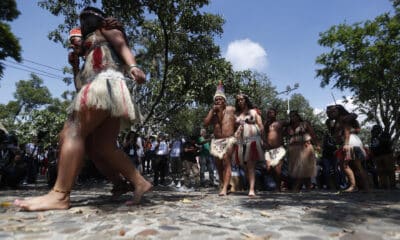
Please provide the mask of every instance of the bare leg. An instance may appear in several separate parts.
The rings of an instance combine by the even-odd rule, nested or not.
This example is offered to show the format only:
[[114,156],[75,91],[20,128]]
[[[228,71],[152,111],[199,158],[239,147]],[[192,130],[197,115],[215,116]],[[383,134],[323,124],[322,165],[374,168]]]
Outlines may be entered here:
[[253,197],[256,195],[255,192],[255,161],[251,160],[250,159],[247,163],[247,173],[249,184],[249,191],[248,196]]
[[277,188],[277,189],[280,193],[281,189],[281,179],[282,167],[283,161],[280,162],[280,163],[273,168],[272,173],[273,171],[273,175]]
[[226,196],[227,194],[228,185],[229,185],[231,177],[231,163],[230,154],[226,153],[223,158],[223,172],[222,177],[223,175],[223,181],[222,188],[219,194],[219,196]]
[[294,181],[293,190],[292,188],[293,192],[300,192],[301,186],[302,188],[303,180],[304,179],[299,178],[295,178]]
[[96,140],[99,153],[103,156],[107,166],[113,166],[113,168],[117,173],[121,173],[124,177],[134,185],[134,196],[132,200],[126,203],[129,205],[136,204],[140,203],[140,201],[144,193],[150,190],[152,186],[149,182],[144,179],[140,173],[135,167],[126,154],[121,150],[116,147],[115,142],[117,138],[119,130],[120,123],[120,119],[116,118],[107,118],[97,130],[93,134]]
[[356,191],[356,183],[354,174],[353,170],[349,167],[348,161],[342,161],[341,164],[342,171],[346,174],[347,177],[349,182],[349,187],[344,191],[347,192],[351,192]]
[[[127,183],[126,179],[124,179],[120,173],[118,173],[116,169],[114,169],[113,165],[109,165],[105,160],[103,155],[99,154],[98,148],[98,144],[93,133],[87,137],[86,142],[86,151],[88,155],[90,160],[92,160],[96,167],[108,180],[112,182],[114,188],[111,190],[113,198],[117,198],[123,194],[129,191],[133,191],[133,186]],[[102,131],[97,129],[94,131]]]
[[361,160],[359,159],[355,159],[354,161],[354,165],[356,169],[359,173],[361,182],[361,187],[362,185],[363,190],[368,191],[369,191],[369,182],[367,174],[364,168],[361,163]]
[[215,162],[218,173],[219,179],[219,185],[220,189],[222,189],[223,183],[224,182],[223,175],[223,159],[216,158],[216,161]]
[[64,126],[61,136],[62,143],[61,147],[57,179],[52,191],[45,195],[38,197],[22,200],[17,199],[14,203],[16,206],[28,211],[38,211],[56,209],[68,209],[70,206],[70,200],[69,193],[73,186],[76,177],[83,164],[83,157],[85,149],[85,137],[104,120],[108,113],[101,110],[89,109],[85,111],[76,113],[73,120],[68,120]]

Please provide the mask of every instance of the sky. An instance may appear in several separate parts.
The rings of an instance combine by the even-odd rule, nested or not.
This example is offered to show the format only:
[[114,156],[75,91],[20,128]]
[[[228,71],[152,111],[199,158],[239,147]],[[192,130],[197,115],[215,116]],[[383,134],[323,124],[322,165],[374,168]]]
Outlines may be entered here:
[[[344,23],[349,24],[371,20],[382,13],[393,11],[390,0],[246,0],[212,0],[210,5],[204,7],[205,11],[221,15],[226,21],[223,27],[224,31],[221,37],[215,37],[215,43],[221,47],[222,56],[232,63],[235,70],[251,69],[267,75],[278,92],[285,90],[287,85],[293,87],[295,83],[299,83],[299,88],[291,93],[300,93],[309,101],[310,105],[318,111],[333,103],[333,95],[337,101],[344,96],[351,96],[351,92],[341,92],[330,87],[320,88],[320,79],[316,79],[316,69],[321,68],[315,62],[317,56],[329,51],[318,45],[319,34],[328,30],[331,26]],[[5,104],[14,99],[15,83],[19,80],[25,80],[30,78],[30,71],[24,71],[16,68],[26,68],[26,66],[44,71],[46,75],[52,74],[52,77],[39,75],[54,97],[59,97],[66,89],[73,90],[72,86],[67,87],[61,79],[63,75],[60,70],[67,65],[67,50],[47,38],[48,33],[61,23],[62,19],[54,16],[37,6],[37,1],[17,0],[17,7],[22,13],[17,19],[10,23],[13,33],[19,38],[22,49],[23,64],[11,64],[14,60],[8,59],[5,63],[11,67],[7,67],[4,76],[0,81],[0,103]],[[283,100],[291,95],[282,95]]]

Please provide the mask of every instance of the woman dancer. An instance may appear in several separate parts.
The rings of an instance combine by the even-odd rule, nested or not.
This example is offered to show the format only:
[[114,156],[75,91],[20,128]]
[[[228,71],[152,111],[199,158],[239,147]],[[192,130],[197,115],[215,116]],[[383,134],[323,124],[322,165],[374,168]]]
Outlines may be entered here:
[[[341,105],[335,105],[326,112],[330,120],[334,130],[334,136],[337,144],[341,145],[336,155],[339,160],[341,169],[345,174],[349,184],[345,192],[353,192],[357,190],[357,184],[365,190],[369,190],[369,187],[367,173],[362,165],[362,161],[365,161],[366,155],[362,141],[357,135],[360,131],[360,127],[359,123],[356,119],[357,115],[349,112]],[[356,175],[359,176],[359,185],[356,181]]]
[[264,132],[262,120],[260,115],[254,107],[250,101],[248,96],[244,94],[238,94],[236,97],[236,102],[235,106],[236,110],[236,122],[238,126],[238,129],[236,133],[236,137],[238,138],[237,145],[236,158],[240,165],[244,165],[246,170],[246,174],[249,182],[249,191],[248,195],[251,197],[255,197],[255,169],[257,161],[264,161],[264,153],[262,149],[263,142],[262,139],[262,133]]
[[311,189],[311,178],[316,175],[316,158],[313,145],[315,143],[319,149],[319,145],[317,142],[316,136],[313,129],[309,123],[301,118],[297,111],[291,111],[289,114],[290,121],[289,126],[287,131],[289,138],[288,153],[289,173],[290,177],[294,180],[293,190],[297,192],[301,189],[302,185],[305,184],[307,189]]
[[62,143],[57,178],[54,188],[46,195],[25,200],[16,200],[15,205],[29,211],[57,209],[68,209],[70,205],[70,193],[77,175],[82,165],[86,139],[90,134],[97,147],[97,155],[102,156],[102,160],[107,161],[106,165],[110,166],[116,172],[121,174],[134,185],[134,198],[126,204],[138,204],[143,194],[151,189],[151,184],[145,180],[135,168],[125,153],[116,147],[116,141],[119,131],[121,122],[136,121],[140,118],[135,107],[132,102],[124,78],[125,71],[129,74],[139,83],[143,83],[145,79],[144,73],[138,67],[134,56],[129,48],[122,25],[113,18],[107,18],[101,10],[91,7],[86,7],[80,15],[81,27],[83,38],[82,43],[85,62],[79,76],[83,85],[74,100],[71,107],[71,118],[65,125],[61,135]]

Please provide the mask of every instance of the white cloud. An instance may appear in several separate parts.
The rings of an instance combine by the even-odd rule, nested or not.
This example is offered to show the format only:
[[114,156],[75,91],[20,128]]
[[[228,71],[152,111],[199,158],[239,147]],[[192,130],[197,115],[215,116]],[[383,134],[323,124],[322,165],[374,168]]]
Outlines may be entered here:
[[231,42],[228,46],[225,56],[226,59],[231,62],[235,71],[238,71],[250,69],[259,71],[263,71],[267,66],[267,54],[263,47],[259,44],[248,39],[244,39],[242,40],[238,40]]
[[323,109],[318,108],[314,108],[313,111],[313,112],[315,115],[325,112],[325,110]]

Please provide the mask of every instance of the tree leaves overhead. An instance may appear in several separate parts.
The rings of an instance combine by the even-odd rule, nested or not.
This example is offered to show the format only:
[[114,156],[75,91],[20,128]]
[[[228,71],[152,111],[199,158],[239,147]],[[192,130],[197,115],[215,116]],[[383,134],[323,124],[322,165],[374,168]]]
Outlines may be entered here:
[[[332,27],[327,31],[320,34],[319,44],[331,50],[319,56],[315,61],[323,67],[317,70],[316,74],[321,80],[321,86],[324,87],[332,84],[334,88],[342,90],[347,89],[353,92],[355,96],[355,103],[359,105],[360,110],[367,114],[368,120],[372,120],[377,123],[383,126],[386,131],[390,133],[396,142],[400,135],[399,123],[400,91],[400,19],[396,16],[392,16],[388,13],[384,13],[373,20],[366,21],[362,23],[357,23],[352,25],[342,24]],[[395,7],[399,1],[394,1]]]
[[183,0],[142,0],[134,1],[118,0],[96,1],[47,0],[39,2],[40,6],[48,10],[55,15],[64,17],[65,21],[48,36],[54,41],[64,43],[69,29],[77,25],[78,15],[82,8],[89,5],[100,6],[108,15],[116,17],[125,24],[125,28],[131,45],[137,57],[138,62],[149,76],[146,84],[138,87],[137,98],[143,112],[147,117],[146,122],[151,125],[153,120],[159,121],[166,118],[166,114],[172,115],[185,105],[192,104],[210,103],[218,81],[222,79],[226,85],[230,83],[225,79],[232,79],[233,71],[230,64],[221,57],[220,50],[214,43],[214,37],[221,35],[223,31],[222,26],[224,21],[220,16],[206,13],[201,10],[210,1],[202,0],[187,1]]
[[[5,23],[5,21],[13,21],[18,17],[20,13],[17,9],[16,0],[2,0],[0,3],[0,60],[3,60],[9,57],[13,58],[15,61],[20,62],[21,60],[21,47],[18,40],[14,34],[12,33],[11,28],[9,24]],[[0,80],[3,76],[4,66],[2,62],[0,62]]]
[[31,80],[21,80],[16,83],[16,92],[13,94],[19,106],[19,110],[16,114],[17,116],[21,113],[24,115],[29,115],[30,111],[39,107],[50,103],[52,99],[51,98],[51,94],[47,87],[43,86],[43,80],[36,75],[31,73]]

